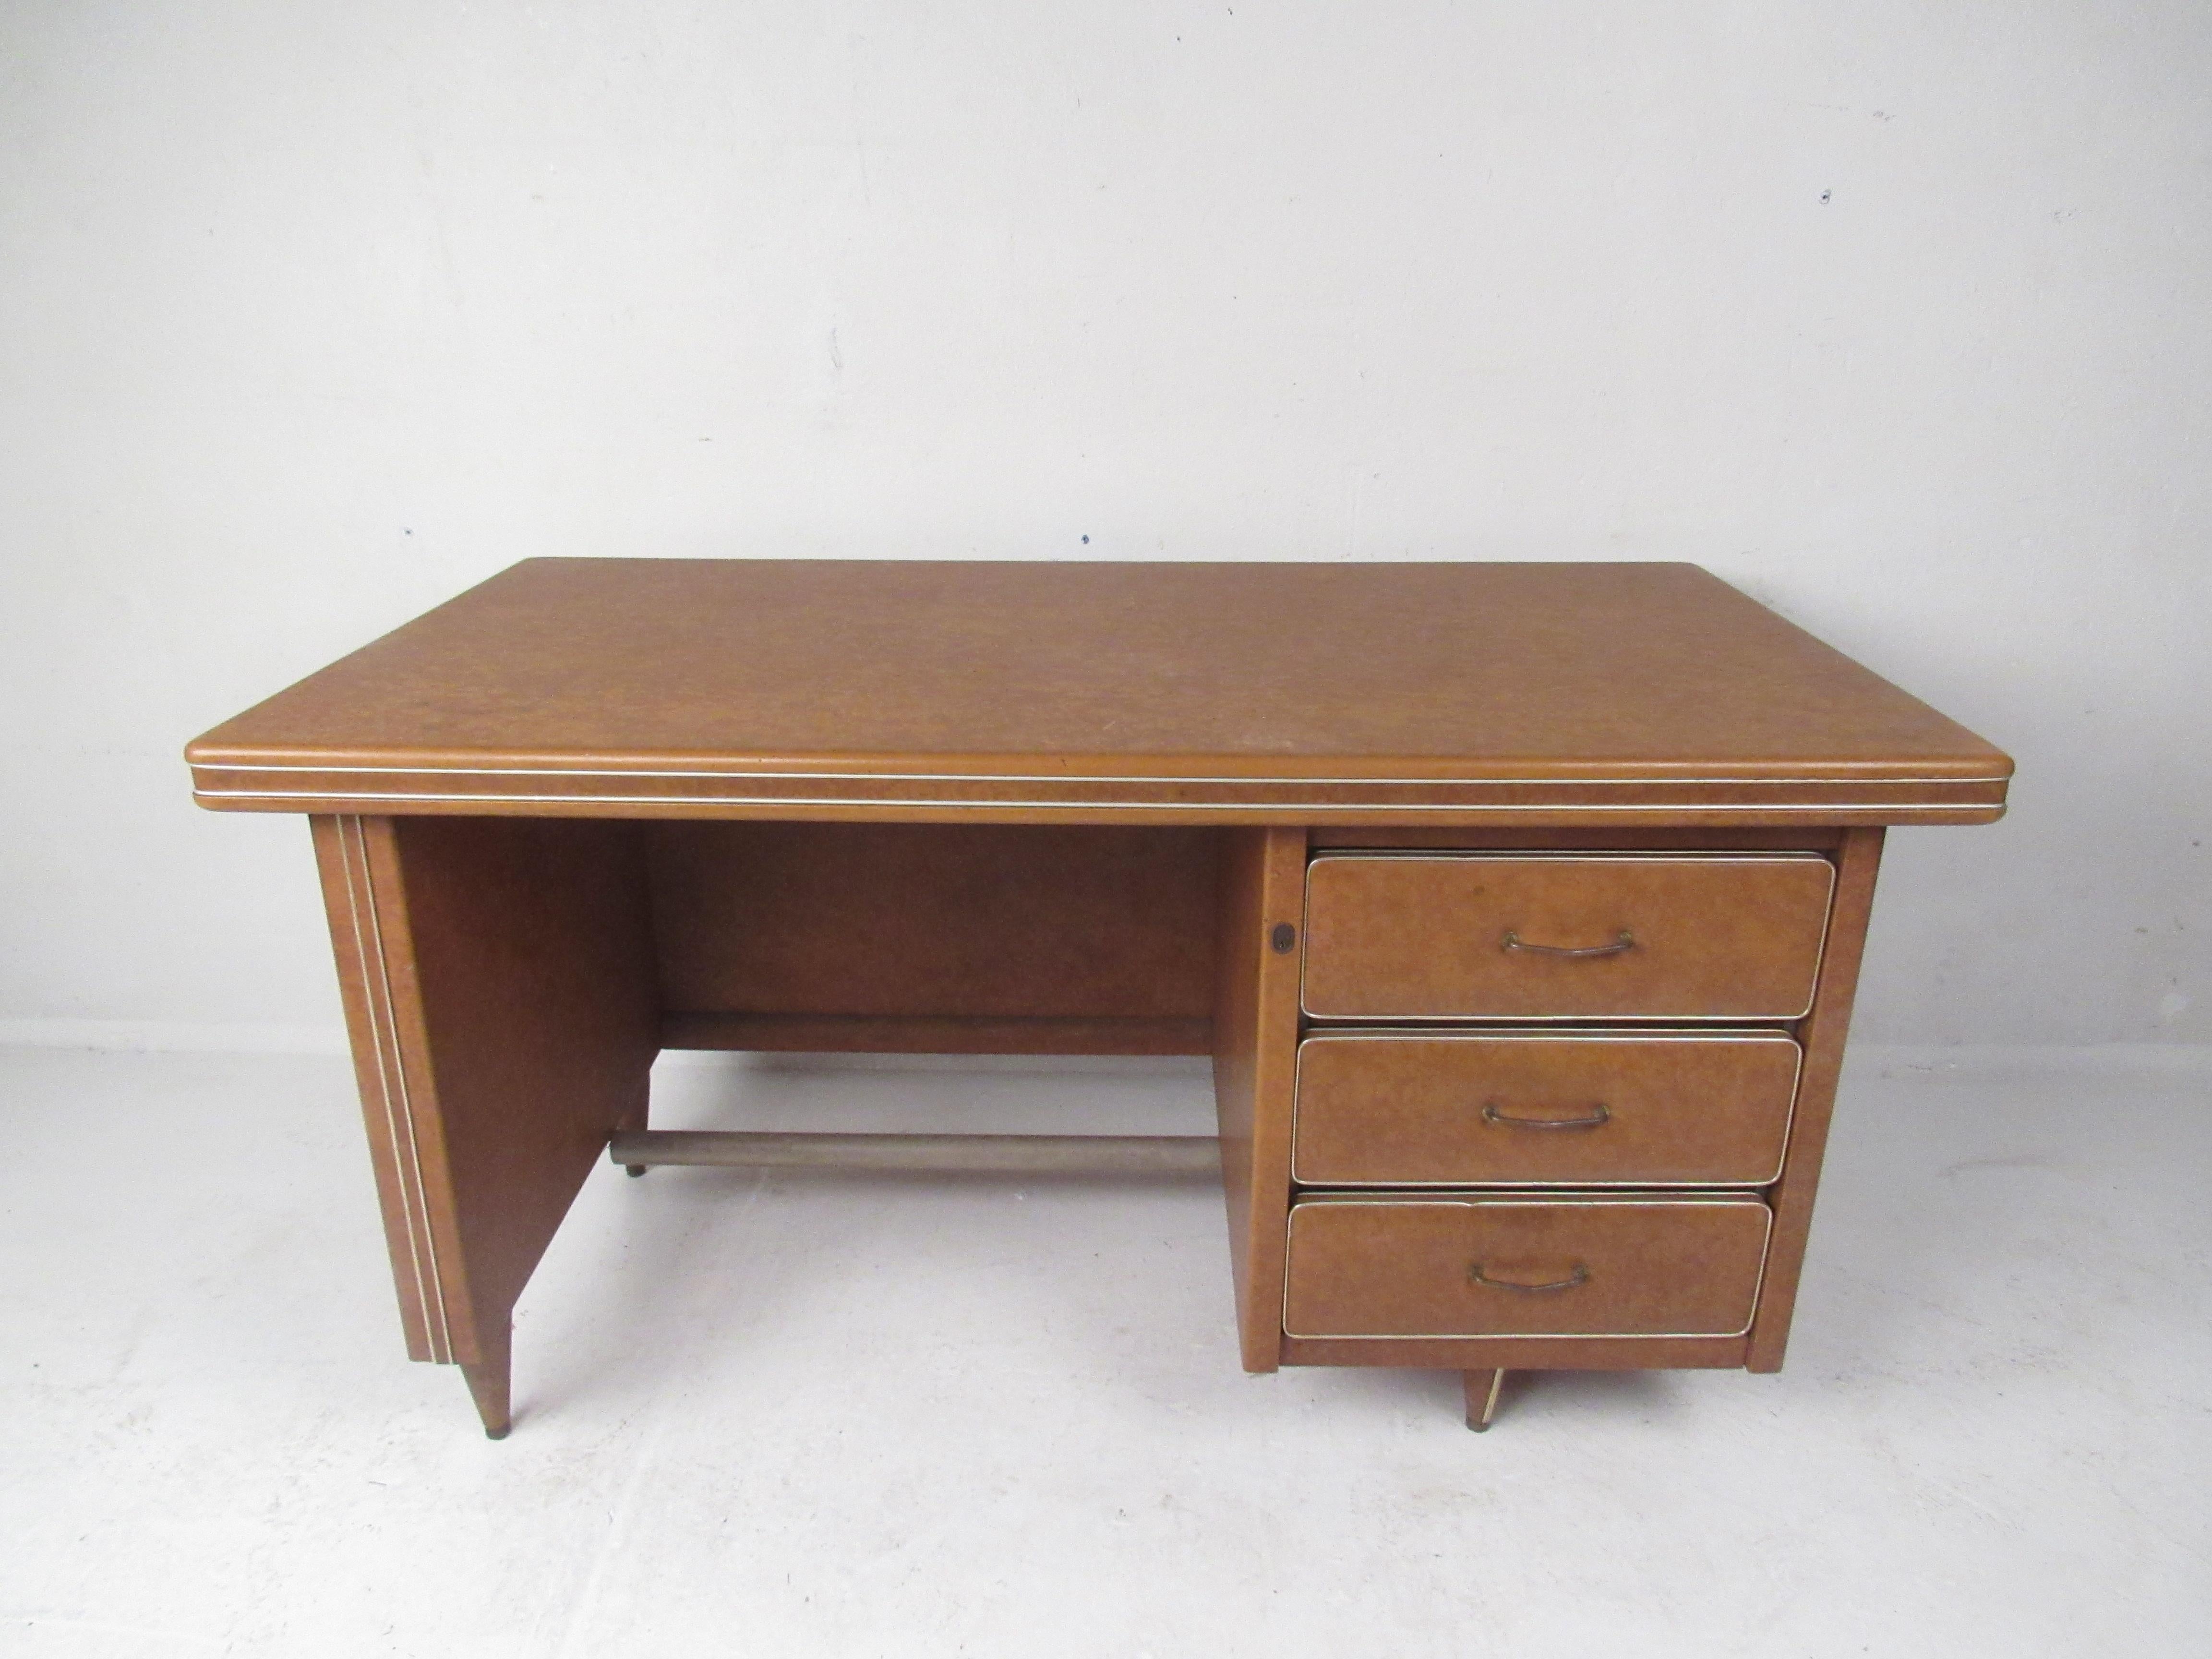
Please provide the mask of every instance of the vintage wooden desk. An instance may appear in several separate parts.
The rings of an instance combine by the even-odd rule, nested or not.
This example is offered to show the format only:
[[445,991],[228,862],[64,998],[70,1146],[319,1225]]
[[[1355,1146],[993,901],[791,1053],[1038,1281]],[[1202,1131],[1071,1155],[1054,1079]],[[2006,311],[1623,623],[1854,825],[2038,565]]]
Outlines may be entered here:
[[[1887,824],[1989,823],[2002,813],[2011,763],[1985,743],[1692,565],[1081,564],[537,560],[520,564],[201,737],[187,753],[203,805],[311,815],[409,1355],[462,1366],[489,1433],[507,1429],[511,1309],[583,1179],[611,1143],[616,1160],[1011,1168],[1220,1166],[1243,1365],[1392,1364],[1466,1372],[1471,1425],[1486,1424],[1505,1368],[1780,1367]],[[1219,1139],[659,1136],[647,1128],[648,1067],[660,1048],[1212,1055]]]

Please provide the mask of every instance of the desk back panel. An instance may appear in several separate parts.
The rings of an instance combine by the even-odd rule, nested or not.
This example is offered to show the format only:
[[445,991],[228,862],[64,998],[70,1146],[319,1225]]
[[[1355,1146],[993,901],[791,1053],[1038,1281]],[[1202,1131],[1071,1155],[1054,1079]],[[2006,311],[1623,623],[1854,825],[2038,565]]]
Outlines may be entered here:
[[1124,827],[668,822],[645,825],[665,1041],[671,1047],[1040,1053],[1206,1053],[1212,1004],[1217,835],[1206,830]]

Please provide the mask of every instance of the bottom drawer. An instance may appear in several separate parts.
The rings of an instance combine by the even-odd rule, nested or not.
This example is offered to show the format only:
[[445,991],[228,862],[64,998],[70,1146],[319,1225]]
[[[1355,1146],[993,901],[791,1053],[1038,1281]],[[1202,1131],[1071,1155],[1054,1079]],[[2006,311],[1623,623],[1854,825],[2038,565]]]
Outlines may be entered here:
[[1338,1338],[1740,1335],[1748,1329],[1759,1285],[1771,1218],[1766,1205],[1750,1196],[1647,1200],[1594,1194],[1529,1198],[1306,1199],[1290,1212],[1285,1330],[1292,1338]]

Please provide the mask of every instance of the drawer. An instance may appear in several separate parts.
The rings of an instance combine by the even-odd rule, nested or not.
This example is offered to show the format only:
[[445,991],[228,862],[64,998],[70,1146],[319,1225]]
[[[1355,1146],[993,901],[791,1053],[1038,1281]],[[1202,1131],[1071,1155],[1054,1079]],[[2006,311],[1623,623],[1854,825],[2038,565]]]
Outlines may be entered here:
[[1800,1018],[1810,1009],[1833,883],[1833,866],[1819,855],[1349,855],[1317,857],[1309,867],[1303,995],[1307,1013],[1321,1018],[1781,1020]]
[[1591,1197],[1316,1199],[1296,1203],[1290,1215],[1285,1327],[1287,1335],[1307,1339],[1740,1335],[1750,1328],[1770,1231],[1770,1211],[1755,1198],[1644,1200]]
[[1309,1036],[1298,1048],[1292,1178],[1307,1185],[1757,1186],[1778,1178],[1802,1056],[1798,1045],[1782,1033],[1322,1033]]

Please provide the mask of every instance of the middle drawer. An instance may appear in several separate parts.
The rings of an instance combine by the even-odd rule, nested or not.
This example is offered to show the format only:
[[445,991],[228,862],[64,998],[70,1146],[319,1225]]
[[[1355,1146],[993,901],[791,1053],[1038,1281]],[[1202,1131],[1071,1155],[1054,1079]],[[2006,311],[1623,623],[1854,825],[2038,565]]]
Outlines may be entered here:
[[1329,1031],[1310,1034],[1299,1046],[1292,1151],[1292,1178],[1302,1185],[1334,1187],[1482,1186],[1759,1186],[1778,1178],[1802,1058],[1798,1043],[1781,1032],[1705,1033],[1491,1031],[1449,1034]]

